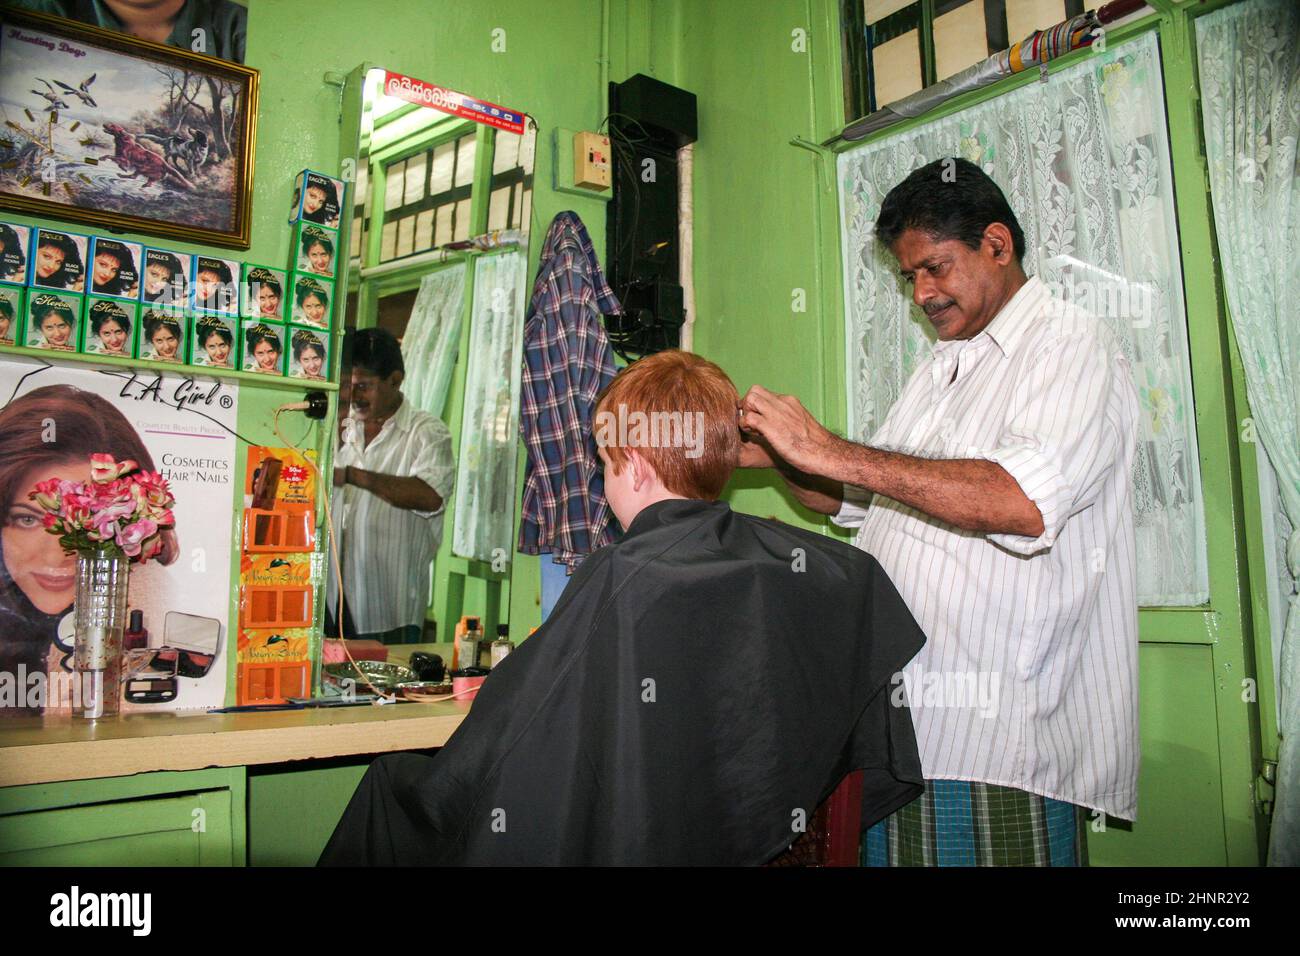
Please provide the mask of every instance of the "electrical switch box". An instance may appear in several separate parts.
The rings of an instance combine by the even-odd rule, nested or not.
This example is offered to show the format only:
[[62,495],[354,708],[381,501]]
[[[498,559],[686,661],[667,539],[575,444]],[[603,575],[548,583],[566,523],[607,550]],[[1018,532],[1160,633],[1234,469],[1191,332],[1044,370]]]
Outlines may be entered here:
[[609,137],[598,133],[580,132],[575,135],[573,148],[574,160],[574,185],[595,191],[602,191],[610,188],[611,180],[611,153]]

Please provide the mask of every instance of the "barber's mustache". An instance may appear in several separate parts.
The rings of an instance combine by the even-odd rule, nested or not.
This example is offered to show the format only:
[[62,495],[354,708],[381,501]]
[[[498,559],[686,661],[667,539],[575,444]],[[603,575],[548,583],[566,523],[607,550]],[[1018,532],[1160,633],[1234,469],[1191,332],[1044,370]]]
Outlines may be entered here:
[[927,316],[932,316],[954,304],[956,300],[947,300],[940,302],[934,302],[928,303],[922,306],[923,310]]

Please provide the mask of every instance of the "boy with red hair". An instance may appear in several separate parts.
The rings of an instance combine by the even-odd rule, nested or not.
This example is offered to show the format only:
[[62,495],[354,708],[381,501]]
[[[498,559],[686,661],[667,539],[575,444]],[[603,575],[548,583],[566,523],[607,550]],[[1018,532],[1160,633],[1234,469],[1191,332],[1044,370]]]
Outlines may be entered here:
[[737,390],[719,366],[688,353],[668,350],[639,360],[614,378],[598,402],[592,429],[605,470],[605,493],[625,532],[619,542],[594,553],[579,567],[545,625],[491,672],[465,721],[435,758],[403,753],[380,758],[368,770],[321,858],[321,864],[666,864],[753,865],[770,861],[799,837],[816,808],[849,771],[864,770],[862,826],[868,826],[920,793],[920,767],[908,709],[889,682],[925,641],[890,582],[868,554],[816,533],[734,512],[719,497],[741,455]]

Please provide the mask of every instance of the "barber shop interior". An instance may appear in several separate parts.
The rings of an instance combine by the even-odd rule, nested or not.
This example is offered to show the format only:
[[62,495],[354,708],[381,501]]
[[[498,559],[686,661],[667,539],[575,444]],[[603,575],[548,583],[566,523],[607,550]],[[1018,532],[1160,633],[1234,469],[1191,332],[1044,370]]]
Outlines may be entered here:
[[[1238,873],[1300,863],[1300,213],[1300,6],[1289,0],[739,0],[17,0],[0,12],[0,865],[42,869],[54,926],[111,925],[95,874],[127,867],[164,895],[177,869],[283,868],[355,867],[1072,868],[1106,880],[1098,918],[1246,919],[1245,893],[1195,895],[1157,875],[1155,903],[1115,882],[1132,869],[1200,868],[1229,891]],[[888,892],[889,878],[862,873],[853,885]],[[1054,878],[1023,886],[1049,900]]]

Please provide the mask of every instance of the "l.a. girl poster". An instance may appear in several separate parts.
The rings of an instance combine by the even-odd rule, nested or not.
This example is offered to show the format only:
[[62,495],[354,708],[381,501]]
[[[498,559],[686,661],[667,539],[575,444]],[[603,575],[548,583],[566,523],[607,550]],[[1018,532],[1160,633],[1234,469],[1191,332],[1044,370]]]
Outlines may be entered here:
[[[173,697],[161,703],[123,703],[123,711],[203,710],[224,705],[228,662],[232,512],[239,490],[235,475],[238,386],[224,381],[199,380],[179,373],[53,365],[25,356],[5,356],[0,359],[0,645],[0,714],[8,716],[68,712],[70,705],[77,557],[64,554],[56,537],[43,530],[41,507],[27,496],[37,482],[52,477],[89,481],[91,453],[105,453],[163,474],[174,496],[175,526],[164,534],[162,555],[144,564],[131,564],[127,608],[141,610],[150,648],[162,650],[173,639],[180,647],[197,632],[216,647],[210,656],[193,647],[176,677]],[[156,673],[170,666],[178,655],[164,651],[150,669]]]

